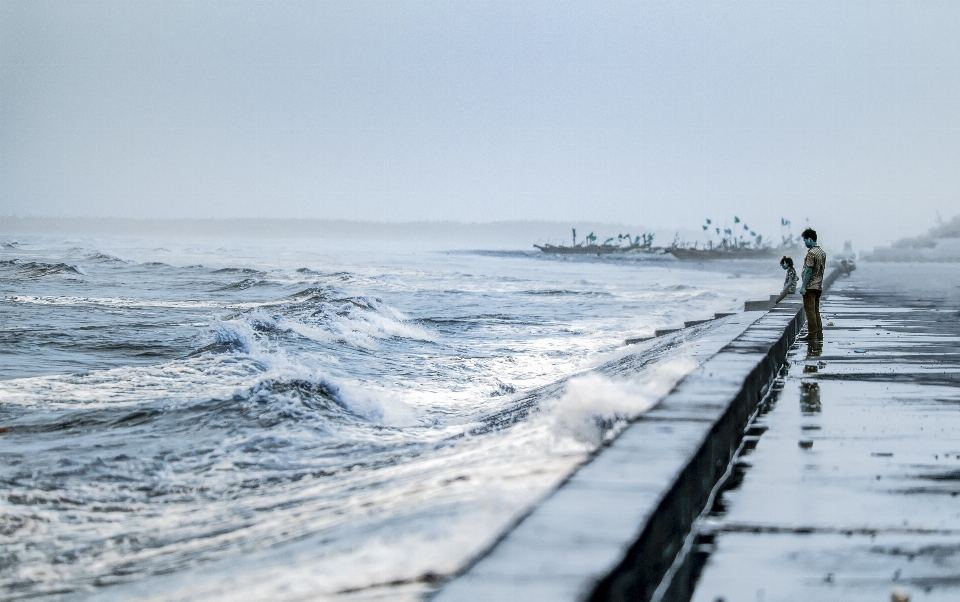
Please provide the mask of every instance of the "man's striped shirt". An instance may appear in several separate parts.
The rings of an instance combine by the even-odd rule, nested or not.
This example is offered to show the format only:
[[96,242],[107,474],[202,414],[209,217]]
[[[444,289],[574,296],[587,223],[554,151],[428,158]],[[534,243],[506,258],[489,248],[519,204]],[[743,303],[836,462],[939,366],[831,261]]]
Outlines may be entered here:
[[809,282],[806,288],[808,290],[822,290],[824,273],[826,262],[826,254],[820,246],[810,247],[807,253],[804,262],[804,272],[808,267],[813,268],[813,272]]

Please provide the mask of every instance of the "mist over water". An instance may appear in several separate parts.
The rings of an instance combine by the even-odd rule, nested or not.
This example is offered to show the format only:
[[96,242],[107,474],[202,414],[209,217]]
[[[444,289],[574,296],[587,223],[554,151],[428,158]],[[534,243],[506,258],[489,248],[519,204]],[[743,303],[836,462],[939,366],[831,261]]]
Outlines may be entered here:
[[[682,346],[622,348],[623,339],[740,306],[743,300],[777,290],[780,275],[772,267],[742,263],[704,270],[671,263],[552,259],[524,252],[479,253],[369,244],[323,246],[309,240],[93,238],[30,235],[0,239],[0,349],[0,414],[3,497],[0,501],[0,582],[10,599],[389,599],[416,599],[490,542],[509,521],[577,466],[616,424],[647,409],[691,367]],[[646,360],[650,369],[624,369],[623,359],[635,351]]]

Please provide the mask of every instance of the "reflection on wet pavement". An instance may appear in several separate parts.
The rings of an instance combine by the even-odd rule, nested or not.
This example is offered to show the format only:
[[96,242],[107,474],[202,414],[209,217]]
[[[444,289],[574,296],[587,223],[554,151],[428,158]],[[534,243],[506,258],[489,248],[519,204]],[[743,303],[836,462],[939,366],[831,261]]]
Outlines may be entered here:
[[807,358],[817,357],[821,356],[823,352],[824,343],[821,339],[821,341],[811,341],[806,344],[807,348]]
[[867,264],[848,278],[839,280],[823,304],[826,341],[794,346],[774,396],[754,423],[729,478],[699,528],[693,577],[697,584],[692,599],[697,602],[774,600],[889,600],[899,595],[914,600],[960,600],[960,319],[960,290],[955,265],[885,265]]
[[822,409],[820,398],[820,391],[819,384],[816,382],[805,381],[800,383],[801,388],[800,397],[800,407],[803,414],[808,414],[819,413]]

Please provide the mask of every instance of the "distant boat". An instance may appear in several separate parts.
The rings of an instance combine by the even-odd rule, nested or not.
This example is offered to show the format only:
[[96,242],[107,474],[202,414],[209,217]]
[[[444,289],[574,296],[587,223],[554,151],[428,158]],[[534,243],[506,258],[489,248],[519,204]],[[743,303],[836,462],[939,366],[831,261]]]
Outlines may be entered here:
[[596,243],[597,239],[592,232],[583,241],[577,242],[576,229],[573,229],[573,245],[538,244],[532,245],[544,253],[564,255],[597,255],[630,254],[673,255],[677,260],[690,261],[720,259],[774,258],[793,249],[786,247],[757,246],[751,247],[744,244],[725,244],[701,248],[685,245],[676,241],[668,247],[652,247],[653,234],[645,234],[633,238],[628,234],[609,238],[601,244]]
[[633,238],[629,234],[609,238],[601,244],[596,243],[597,238],[592,232],[581,242],[577,243],[576,228],[572,229],[573,237],[573,245],[534,244],[533,246],[545,253],[556,254],[572,254],[595,255],[662,252],[652,248],[653,234],[644,234]]
[[771,258],[780,256],[784,251],[784,249],[770,247],[750,248],[702,248],[670,247],[662,251],[672,254],[679,260],[737,259],[764,258]]
[[619,246],[621,245],[604,244],[600,245],[594,244],[587,245],[583,244],[571,246],[546,244],[540,245],[533,246],[545,253],[560,254],[584,254],[589,255],[620,254],[630,252],[642,252],[650,250],[639,245]]

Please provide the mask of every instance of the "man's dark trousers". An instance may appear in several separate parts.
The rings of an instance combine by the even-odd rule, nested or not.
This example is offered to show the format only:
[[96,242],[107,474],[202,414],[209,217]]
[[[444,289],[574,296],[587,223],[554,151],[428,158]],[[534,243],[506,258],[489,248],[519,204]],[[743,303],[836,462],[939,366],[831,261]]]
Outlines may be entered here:
[[803,295],[803,303],[807,321],[808,335],[811,338],[823,338],[823,330],[819,307],[819,303],[822,292],[821,290],[814,290],[808,289]]

